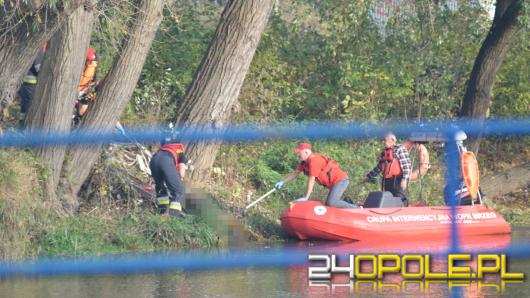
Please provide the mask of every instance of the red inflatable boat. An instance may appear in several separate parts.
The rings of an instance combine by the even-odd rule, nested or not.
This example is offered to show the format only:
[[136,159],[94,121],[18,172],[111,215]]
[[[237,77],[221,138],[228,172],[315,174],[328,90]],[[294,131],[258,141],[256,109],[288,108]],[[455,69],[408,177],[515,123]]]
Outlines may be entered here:
[[451,218],[451,208],[447,206],[378,208],[342,209],[325,206],[320,202],[315,201],[296,202],[284,211],[281,217],[281,223],[284,230],[289,234],[303,240],[311,239],[334,240],[383,241],[402,239],[420,239],[424,240],[446,238],[450,236],[451,223],[454,219],[458,224],[458,236],[462,238],[489,235],[510,234],[510,226],[498,213],[482,205],[477,204],[473,206],[458,206],[456,216]]

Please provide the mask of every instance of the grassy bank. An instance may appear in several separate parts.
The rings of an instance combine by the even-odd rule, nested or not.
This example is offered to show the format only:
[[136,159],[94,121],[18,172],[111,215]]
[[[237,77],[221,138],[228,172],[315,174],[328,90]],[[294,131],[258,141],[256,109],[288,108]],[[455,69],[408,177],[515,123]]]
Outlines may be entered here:
[[77,255],[115,253],[130,251],[151,251],[171,249],[194,248],[214,247],[219,245],[216,235],[197,217],[191,215],[185,219],[177,219],[169,218],[165,221],[159,216],[148,210],[137,210],[130,212],[126,212],[118,210],[108,210],[80,214],[59,220],[51,227],[39,235],[34,244],[37,255]]
[[199,217],[190,216],[185,219],[172,219],[164,220],[151,209],[139,206],[135,208],[121,208],[117,205],[98,205],[84,206],[79,213],[66,217],[60,217],[42,201],[39,181],[46,179],[47,173],[44,166],[29,152],[17,150],[0,150],[0,223],[0,257],[4,259],[19,259],[25,257],[52,255],[88,255],[134,251],[151,251],[175,249],[216,247],[223,245],[217,236]]
[[521,226],[530,227],[530,198],[528,189],[524,189],[512,194],[499,197],[494,200],[490,205],[493,209],[502,214],[506,221],[507,221],[513,226]]

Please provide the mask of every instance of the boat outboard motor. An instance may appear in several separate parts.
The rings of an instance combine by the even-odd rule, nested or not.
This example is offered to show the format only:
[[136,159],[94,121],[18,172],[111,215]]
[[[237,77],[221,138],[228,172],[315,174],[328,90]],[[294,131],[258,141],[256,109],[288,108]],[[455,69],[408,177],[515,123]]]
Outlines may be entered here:
[[383,208],[400,207],[404,207],[403,200],[399,197],[394,197],[391,192],[386,191],[384,192],[370,192],[364,203],[363,208]]

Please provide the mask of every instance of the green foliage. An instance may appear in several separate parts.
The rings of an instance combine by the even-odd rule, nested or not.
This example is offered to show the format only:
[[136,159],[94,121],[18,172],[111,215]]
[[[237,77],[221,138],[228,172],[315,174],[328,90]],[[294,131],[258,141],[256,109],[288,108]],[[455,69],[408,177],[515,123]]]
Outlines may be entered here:
[[295,1],[300,8],[296,11],[280,11],[271,18],[269,27],[262,40],[241,95],[244,113],[239,119],[263,121],[268,119],[301,120],[314,119],[379,120],[391,118],[416,118],[451,117],[458,109],[468,75],[482,41],[489,28],[489,21],[480,7],[463,4],[456,13],[437,7],[426,8],[419,4],[415,12],[390,18],[383,31],[374,24],[372,17],[373,2],[321,1],[317,4],[309,1]]
[[187,87],[204,54],[214,29],[219,12],[219,7],[215,5],[207,5],[202,11],[188,4],[180,6],[176,5],[165,10],[163,20],[149,54],[139,82],[125,115],[126,120],[134,122],[164,122],[169,121],[175,117],[176,108],[184,95]]
[[523,28],[526,30],[530,29],[530,2],[526,1],[522,1],[521,13],[520,14],[518,18],[518,20]]
[[135,8],[135,3],[127,1],[99,1],[98,6],[99,13],[97,20],[94,25],[94,29],[90,42],[90,46],[96,49],[98,62],[97,73],[97,79],[103,79],[110,69],[114,61],[120,53],[120,49],[123,44],[123,40],[127,36],[130,26],[131,16]]
[[[469,2],[459,3],[456,11],[430,1],[417,1],[401,8],[400,13],[390,17],[384,22],[374,19],[374,1],[321,1],[293,0],[278,6],[270,19],[240,93],[241,112],[236,115],[234,120],[240,122],[287,122],[318,119],[377,121],[392,119],[404,119],[451,118],[458,112],[474,60],[491,25],[491,21],[486,7]],[[174,113],[205,52],[221,9],[213,3],[202,8],[184,3],[166,10],[164,19],[143,71],[141,79],[124,118],[134,122],[165,122],[175,117]],[[528,107],[528,71],[528,30],[523,30],[510,52],[499,75],[499,81],[494,89],[492,115],[522,115]]]
[[497,76],[497,80],[493,92],[491,112],[493,116],[504,117],[521,117],[528,116],[528,112],[530,108],[530,73],[528,70],[530,67],[530,59],[526,54],[530,52],[530,31],[526,30],[521,30],[518,34],[517,38],[514,42],[512,48],[506,56]]

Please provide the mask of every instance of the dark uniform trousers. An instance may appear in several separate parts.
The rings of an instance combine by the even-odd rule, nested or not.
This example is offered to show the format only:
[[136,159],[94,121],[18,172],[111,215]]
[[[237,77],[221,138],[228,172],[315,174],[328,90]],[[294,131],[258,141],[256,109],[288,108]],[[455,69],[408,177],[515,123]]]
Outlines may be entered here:
[[169,196],[171,202],[178,202],[182,204],[185,193],[185,189],[180,177],[179,172],[176,167],[176,163],[171,153],[164,151],[158,151],[152,158],[150,164],[151,173],[155,181],[155,186],[157,197],[165,196]]

